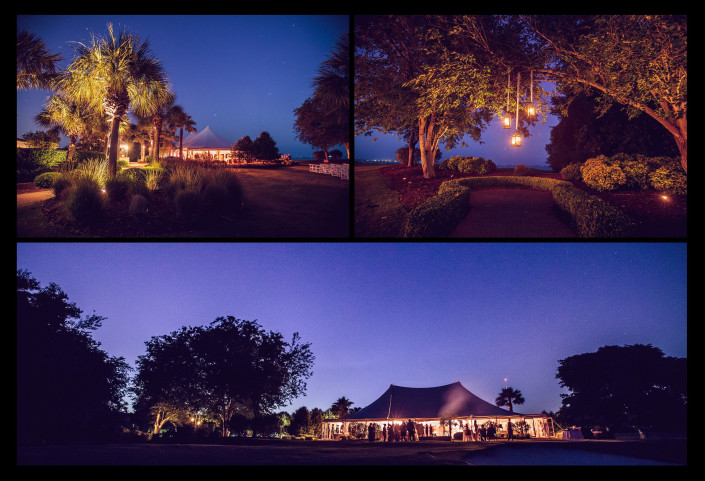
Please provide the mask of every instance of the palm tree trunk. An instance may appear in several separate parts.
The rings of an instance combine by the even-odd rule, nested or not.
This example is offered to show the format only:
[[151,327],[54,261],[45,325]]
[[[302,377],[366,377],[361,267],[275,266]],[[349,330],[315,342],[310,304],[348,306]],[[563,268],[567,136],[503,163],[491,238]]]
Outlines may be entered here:
[[111,132],[110,137],[110,147],[108,161],[108,178],[114,178],[117,173],[117,159],[118,153],[119,131],[119,125],[122,117],[117,115],[113,117]]
[[183,160],[183,149],[182,145],[183,141],[183,126],[180,127],[179,140],[179,159],[182,160]]

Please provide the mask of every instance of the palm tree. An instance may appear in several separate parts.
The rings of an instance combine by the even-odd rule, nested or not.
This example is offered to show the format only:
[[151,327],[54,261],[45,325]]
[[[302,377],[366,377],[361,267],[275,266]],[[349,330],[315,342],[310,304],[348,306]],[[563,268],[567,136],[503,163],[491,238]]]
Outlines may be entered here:
[[167,116],[167,123],[170,127],[179,129],[179,159],[183,159],[183,135],[184,129],[189,133],[195,132],[196,130],[195,126],[196,122],[192,120],[191,116],[186,114],[182,106],[178,105],[174,105]]
[[313,84],[315,89],[314,97],[322,103],[328,121],[341,127],[335,130],[340,133],[340,142],[344,144],[349,158],[349,136],[348,132],[349,112],[349,34],[343,34],[337,44],[336,49],[321,65],[317,71],[317,75],[314,79]]
[[499,394],[495,401],[496,405],[500,407],[504,406],[508,406],[508,410],[513,413],[513,404],[523,404],[525,400],[519,390],[515,390],[510,387],[505,387]]
[[77,56],[68,68],[70,75],[65,76],[60,88],[71,93],[72,98],[87,102],[90,106],[108,114],[111,122],[110,149],[108,163],[108,175],[113,178],[116,174],[120,123],[131,108],[136,113],[151,113],[170,95],[168,80],[160,62],[154,57],[147,41],[141,42],[138,36],[122,30],[116,36],[113,31],[112,24],[108,24],[108,37],[93,37],[90,46],[79,42],[75,48]]
[[22,30],[17,33],[17,90],[25,90],[34,88],[39,89],[53,89],[57,74],[56,64],[61,60],[61,54],[50,54],[46,47],[46,44],[37,36],[25,30]]
[[160,145],[162,141],[161,134],[162,136],[163,123],[169,114],[170,110],[174,107],[175,97],[173,93],[170,92],[159,101],[154,103],[148,111],[151,116],[153,127],[154,136],[153,145],[153,153],[152,158],[154,162],[158,161],[160,153]]
[[346,416],[350,407],[354,403],[344,397],[340,397],[331,407],[331,411],[339,417],[337,418],[342,418]]
[[58,127],[61,133],[67,136],[70,141],[67,158],[67,164],[71,165],[77,141],[79,136],[83,136],[89,129],[88,124],[90,120],[90,113],[80,106],[63,95],[56,94],[51,96],[47,103],[35,118],[35,121],[38,125],[46,127]]

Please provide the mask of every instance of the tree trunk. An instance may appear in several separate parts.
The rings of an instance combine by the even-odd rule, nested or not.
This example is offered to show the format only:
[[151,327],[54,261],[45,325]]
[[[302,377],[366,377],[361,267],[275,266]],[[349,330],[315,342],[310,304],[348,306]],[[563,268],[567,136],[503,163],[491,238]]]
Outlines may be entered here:
[[67,162],[70,167],[71,165],[76,147],[77,137],[75,136],[70,136],[70,142],[68,150],[67,158]]
[[183,126],[180,127],[179,140],[179,159],[182,160],[183,160],[183,149],[182,145],[183,137]]
[[119,147],[119,125],[121,120],[121,116],[117,115],[113,117],[110,139],[110,147],[108,161],[108,178],[115,178],[117,173],[117,159]]
[[160,144],[161,140],[162,116],[155,116],[153,123],[154,127],[154,137],[153,158],[153,162],[158,162],[159,158]]
[[435,156],[435,149],[433,149],[433,130],[434,126],[433,117],[429,118],[419,118],[419,142],[421,158],[421,162],[424,178],[435,178],[434,160]]

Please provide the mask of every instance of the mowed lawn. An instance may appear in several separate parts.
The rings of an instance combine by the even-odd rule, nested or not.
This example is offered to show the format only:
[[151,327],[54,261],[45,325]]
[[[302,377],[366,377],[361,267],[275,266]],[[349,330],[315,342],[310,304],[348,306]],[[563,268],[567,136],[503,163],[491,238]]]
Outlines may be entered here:
[[[479,464],[485,464],[494,448],[511,449],[512,454],[500,464],[542,461],[547,465],[562,464],[561,459],[575,459],[575,452],[583,453],[578,464],[604,463],[604,457],[596,456],[608,454],[621,457],[609,463],[633,465],[660,463],[686,465],[686,439],[641,441],[594,441],[517,440],[474,443],[425,441],[417,442],[389,443],[360,441],[306,441],[252,440],[242,439],[230,444],[132,444],[84,445],[18,447],[17,465],[178,465],[321,466],[382,466],[463,465],[474,464],[474,456],[481,456]],[[541,459],[526,460],[525,455],[527,451]]]
[[173,208],[152,213],[148,228],[133,219],[125,219],[125,215],[120,216],[120,222],[107,222],[98,230],[80,228],[62,218],[63,214],[55,199],[41,203],[17,208],[17,238],[117,237],[122,238],[157,237],[258,239],[263,238],[281,239],[286,238],[348,238],[350,234],[350,181],[324,174],[309,172],[307,164],[273,169],[237,169],[236,173],[243,191],[244,205],[243,210],[231,219],[225,219],[217,225],[195,228],[182,225],[174,214]]

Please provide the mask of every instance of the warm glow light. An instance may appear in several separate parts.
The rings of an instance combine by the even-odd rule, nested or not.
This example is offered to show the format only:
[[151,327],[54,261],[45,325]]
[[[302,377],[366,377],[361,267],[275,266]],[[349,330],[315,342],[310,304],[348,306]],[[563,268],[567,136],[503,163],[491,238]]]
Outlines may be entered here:
[[509,115],[508,114],[504,116],[503,121],[503,128],[507,129],[510,128],[511,124],[511,119]]
[[663,195],[660,197],[664,200],[668,200],[669,199],[667,195]]
[[527,114],[529,118],[533,118],[536,114],[536,110],[534,105],[533,104],[529,104],[527,108]]
[[516,147],[521,146],[521,136],[519,132],[517,131],[512,135],[511,140],[511,145]]

